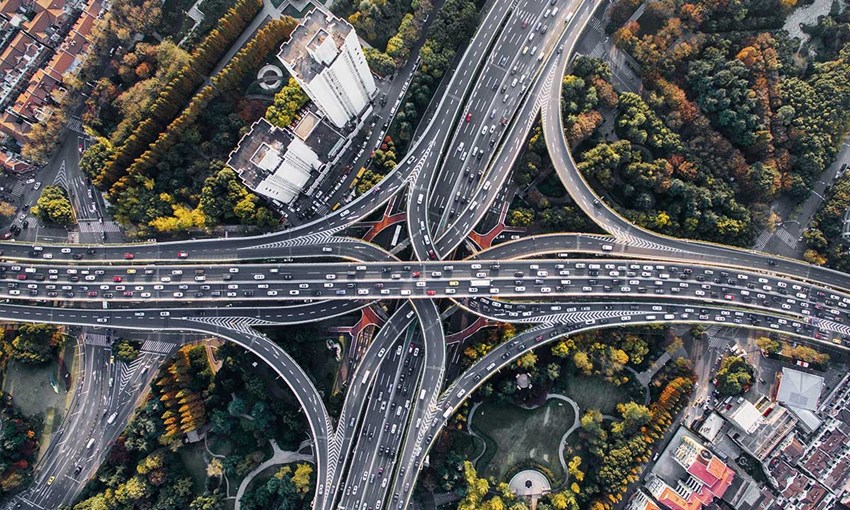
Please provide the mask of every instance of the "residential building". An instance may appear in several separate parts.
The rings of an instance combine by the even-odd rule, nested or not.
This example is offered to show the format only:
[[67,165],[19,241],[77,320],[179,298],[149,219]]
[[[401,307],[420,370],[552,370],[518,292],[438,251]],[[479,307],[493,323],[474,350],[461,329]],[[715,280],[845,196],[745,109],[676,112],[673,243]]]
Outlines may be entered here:
[[319,9],[313,9],[293,31],[289,40],[283,44],[277,57],[305,92],[337,128],[342,128],[359,117],[368,108],[377,89],[354,28],[347,22]]
[[289,204],[297,197],[323,165],[318,156],[304,141],[289,130],[276,127],[263,118],[253,124],[250,131],[244,135],[236,149],[230,153],[227,165],[236,171],[246,186],[253,191],[279,204]]
[[722,461],[701,442],[697,436],[684,427],[680,427],[669,443],[665,451],[661,453],[651,473],[646,479],[645,488],[662,507],[672,510],[698,510],[713,503],[717,499],[721,499],[735,479],[735,471]]

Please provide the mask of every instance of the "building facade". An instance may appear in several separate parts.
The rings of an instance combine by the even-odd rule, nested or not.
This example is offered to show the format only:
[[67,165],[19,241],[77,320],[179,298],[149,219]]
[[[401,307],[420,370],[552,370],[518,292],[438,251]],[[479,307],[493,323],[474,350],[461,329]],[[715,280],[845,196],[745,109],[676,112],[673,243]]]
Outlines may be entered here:
[[292,33],[290,39],[282,45],[277,57],[305,92],[335,126],[341,128],[357,118],[369,105],[377,89],[354,28],[345,21],[315,8],[302,21]]

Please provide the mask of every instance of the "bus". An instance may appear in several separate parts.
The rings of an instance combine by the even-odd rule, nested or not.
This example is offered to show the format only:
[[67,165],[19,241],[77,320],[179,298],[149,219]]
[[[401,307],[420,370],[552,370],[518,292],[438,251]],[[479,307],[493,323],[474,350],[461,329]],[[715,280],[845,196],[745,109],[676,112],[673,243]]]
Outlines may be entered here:
[[470,283],[470,287],[490,287],[491,285],[491,281],[489,280],[479,280],[475,279],[477,280],[471,280]]

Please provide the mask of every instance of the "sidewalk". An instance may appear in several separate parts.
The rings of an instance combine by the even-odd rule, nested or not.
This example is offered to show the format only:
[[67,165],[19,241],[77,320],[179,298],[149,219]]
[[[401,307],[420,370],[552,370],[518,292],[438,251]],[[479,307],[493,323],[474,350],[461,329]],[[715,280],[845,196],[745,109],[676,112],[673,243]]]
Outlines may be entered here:
[[304,461],[313,463],[314,460],[312,455],[305,455],[290,451],[282,451],[273,439],[269,441],[273,450],[273,456],[258,466],[244,477],[239,486],[235,499],[235,510],[240,510],[240,502],[245,491],[252,480],[260,473],[272,466]]

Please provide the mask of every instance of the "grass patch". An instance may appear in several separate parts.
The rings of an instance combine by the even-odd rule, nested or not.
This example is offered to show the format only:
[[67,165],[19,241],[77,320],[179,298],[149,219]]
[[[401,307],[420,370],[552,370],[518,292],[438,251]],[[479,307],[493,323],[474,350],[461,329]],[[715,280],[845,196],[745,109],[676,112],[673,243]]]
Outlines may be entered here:
[[[295,8],[292,4],[287,5],[284,9],[282,14],[290,16],[297,19],[303,18],[314,6],[312,3],[308,2],[303,10],[299,10]],[[279,7],[283,2],[283,0],[272,0],[272,2],[275,7]]]
[[[29,365],[10,360],[6,367],[6,373],[3,379],[3,390],[11,395],[24,416],[39,416],[44,424],[39,442],[42,450],[47,447],[53,434],[61,425],[65,414],[68,397],[67,380],[64,376],[65,370],[70,370],[75,361],[76,349],[73,339],[66,339],[64,348],[64,357],[66,368],[60,371],[55,360],[41,365]],[[51,381],[55,382],[58,393],[54,391]]]
[[604,414],[615,414],[617,404],[631,400],[626,388],[616,386],[607,382],[600,377],[590,377],[570,375],[561,375],[558,386],[559,390],[578,404],[581,412],[591,409],[598,409]]
[[179,449],[178,453],[184,465],[192,478],[194,491],[195,495],[203,494],[206,481],[207,455],[202,441],[184,447]]
[[559,400],[553,399],[546,402],[543,406],[530,410],[495,401],[487,401],[477,408],[472,421],[474,430],[486,438],[488,451],[479,462],[477,469],[482,476],[492,476],[499,480],[517,463],[529,460],[547,466],[558,479],[551,481],[556,484],[563,480],[565,474],[560,464],[558,450],[562,436],[573,425],[575,418],[572,406]]
[[537,189],[545,196],[553,198],[561,198],[565,197],[567,193],[556,172],[552,171],[537,185]]

